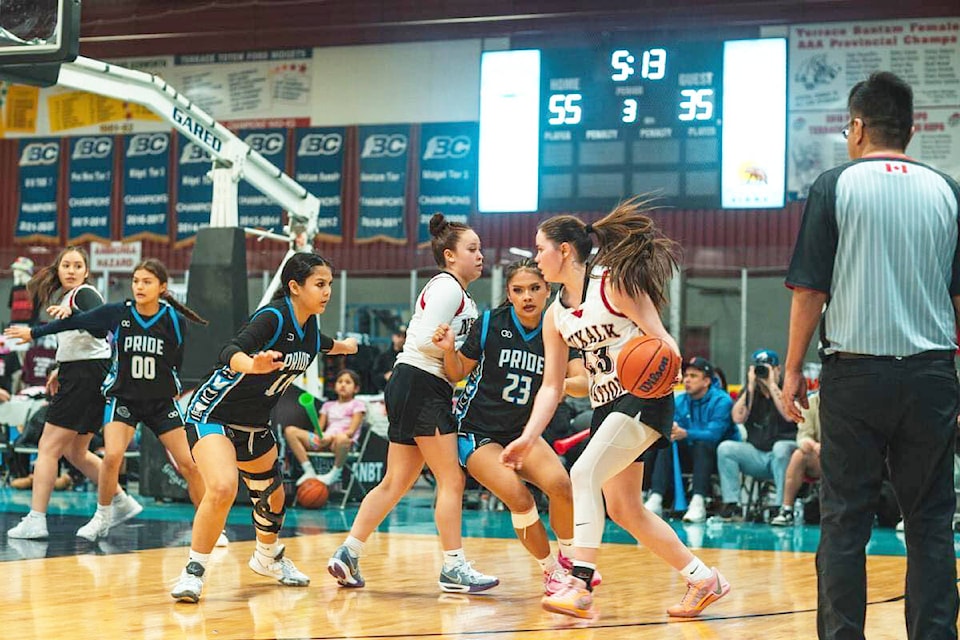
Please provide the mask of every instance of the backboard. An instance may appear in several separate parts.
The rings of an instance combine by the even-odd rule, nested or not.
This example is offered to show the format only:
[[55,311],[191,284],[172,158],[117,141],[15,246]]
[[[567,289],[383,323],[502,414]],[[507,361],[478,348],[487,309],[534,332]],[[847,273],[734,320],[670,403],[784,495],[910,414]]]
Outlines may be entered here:
[[78,55],[79,44],[80,0],[0,0],[0,79],[43,86],[55,83],[60,63],[73,61]]

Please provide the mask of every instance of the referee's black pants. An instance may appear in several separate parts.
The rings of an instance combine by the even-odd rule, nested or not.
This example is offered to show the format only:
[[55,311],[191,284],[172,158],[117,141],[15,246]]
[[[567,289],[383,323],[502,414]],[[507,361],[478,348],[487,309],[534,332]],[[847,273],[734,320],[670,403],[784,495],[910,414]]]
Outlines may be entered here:
[[863,640],[866,608],[865,546],[869,540],[879,498],[883,462],[889,465],[891,480],[904,515],[907,558],[905,601],[906,626],[910,640],[957,639],[958,598],[952,522],[956,506],[953,484],[953,459],[957,428],[958,384],[952,355],[940,353],[901,359],[827,357],[822,371],[820,415],[822,432],[821,536],[816,561],[818,577],[818,633],[820,639]]

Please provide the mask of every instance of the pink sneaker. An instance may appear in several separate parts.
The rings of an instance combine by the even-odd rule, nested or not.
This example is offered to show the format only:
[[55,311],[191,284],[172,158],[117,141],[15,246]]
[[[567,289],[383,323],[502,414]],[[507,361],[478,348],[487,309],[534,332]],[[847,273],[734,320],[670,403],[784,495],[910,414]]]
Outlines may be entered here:
[[688,583],[687,591],[680,603],[667,609],[667,613],[672,617],[695,618],[709,605],[729,593],[731,586],[715,568],[713,568],[711,577],[696,583]]
[[[568,574],[572,571],[573,565],[572,561],[561,553],[558,553],[558,563]],[[591,582],[591,588],[595,588],[601,584],[602,578],[599,570],[595,570]]]
[[543,571],[543,586],[544,594],[550,596],[560,592],[566,585],[566,580],[569,574],[565,568],[558,566],[552,571]]
[[569,575],[563,587],[558,593],[546,595],[541,599],[542,608],[550,612],[581,618],[592,618],[592,594],[586,587],[585,583],[578,578]]

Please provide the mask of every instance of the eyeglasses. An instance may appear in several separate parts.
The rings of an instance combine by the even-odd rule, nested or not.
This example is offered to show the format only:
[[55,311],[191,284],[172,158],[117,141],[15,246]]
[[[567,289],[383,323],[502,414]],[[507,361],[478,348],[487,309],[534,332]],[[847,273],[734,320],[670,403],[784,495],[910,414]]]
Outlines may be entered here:
[[861,122],[861,126],[863,127],[867,126],[861,118],[853,118],[848,124],[848,125],[842,128],[840,132],[844,139],[847,140],[852,126],[854,122],[858,120]]

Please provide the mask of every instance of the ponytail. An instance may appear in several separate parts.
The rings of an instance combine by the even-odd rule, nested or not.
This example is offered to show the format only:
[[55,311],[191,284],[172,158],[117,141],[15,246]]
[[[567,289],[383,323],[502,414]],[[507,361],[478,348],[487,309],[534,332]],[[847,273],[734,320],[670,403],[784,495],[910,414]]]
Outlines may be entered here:
[[679,244],[664,235],[646,213],[651,210],[649,199],[635,197],[622,203],[606,216],[590,226],[597,238],[599,247],[594,263],[607,267],[612,285],[627,295],[634,297],[646,293],[659,311],[666,303],[666,287],[675,270],[679,269]]

